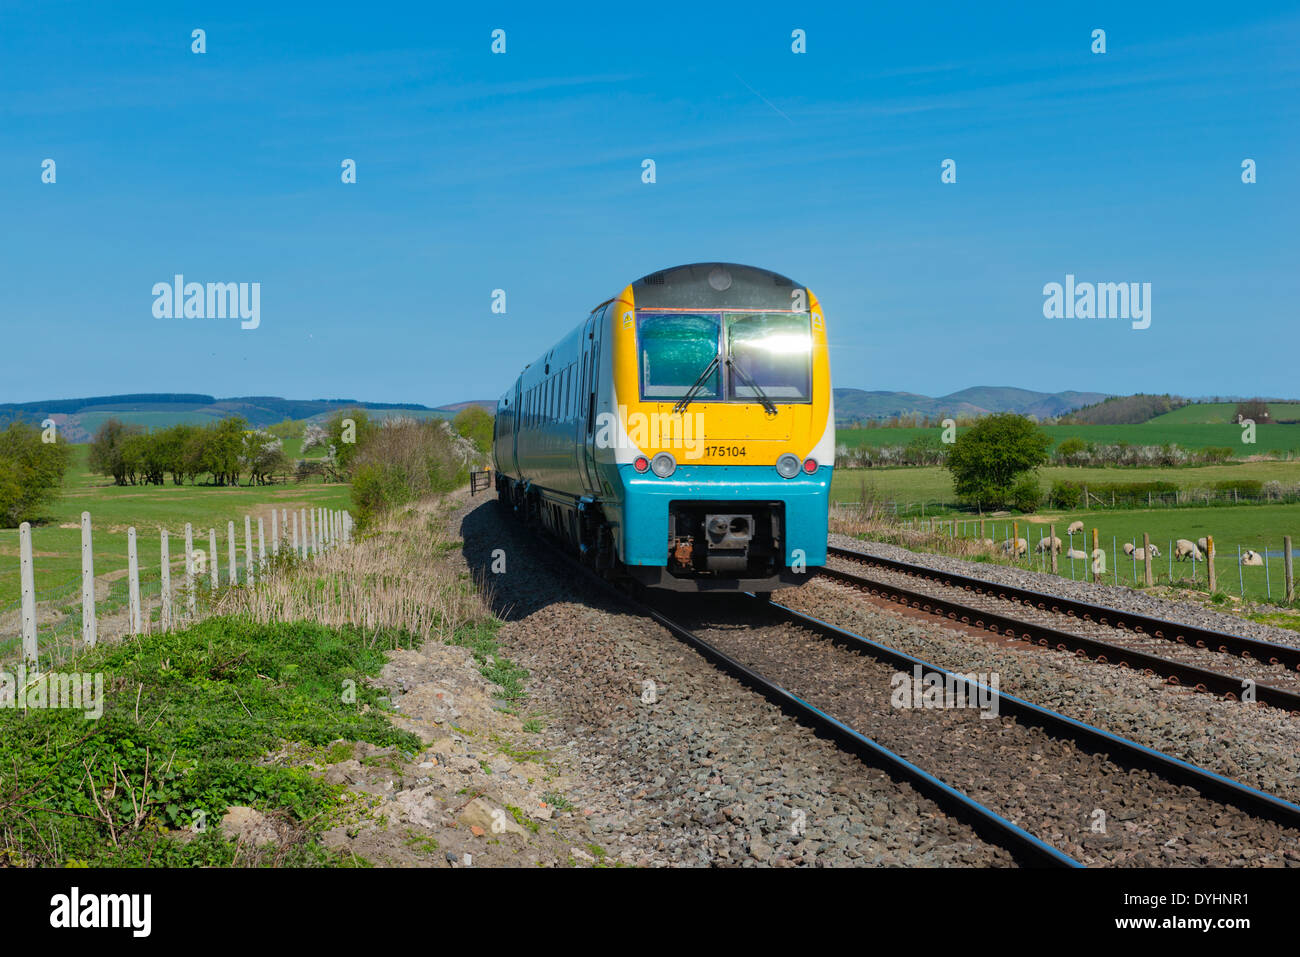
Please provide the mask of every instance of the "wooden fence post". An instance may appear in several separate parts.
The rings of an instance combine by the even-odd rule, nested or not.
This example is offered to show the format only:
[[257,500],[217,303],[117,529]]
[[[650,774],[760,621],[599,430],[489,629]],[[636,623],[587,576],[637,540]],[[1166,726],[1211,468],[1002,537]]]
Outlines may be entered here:
[[229,578],[229,583],[232,587],[238,584],[237,577],[237,547],[235,535],[235,525],[232,519],[228,524],[227,530],[228,550]]
[[211,586],[214,591],[218,589],[220,580],[219,575],[219,557],[217,543],[217,537],[215,528],[210,528],[209,543],[210,560],[211,564],[210,570]]
[[20,555],[21,625],[24,664],[31,674],[39,674],[32,542],[30,523],[22,522],[19,529]]
[[272,557],[278,557],[279,553],[279,539],[280,533],[279,529],[278,514],[276,510],[272,508],[271,515],[271,531],[272,553]]
[[1144,532],[1143,537],[1144,546],[1143,547],[1144,553],[1145,585],[1149,588],[1154,585],[1152,562],[1150,537],[1148,532]]
[[1099,531],[1095,526],[1092,530],[1092,549],[1089,555],[1089,560],[1092,570],[1092,579],[1093,583],[1098,583],[1100,579],[1100,575],[1097,567],[1095,554],[1099,549]]
[[172,629],[172,608],[170,584],[170,564],[168,531],[164,528],[161,533],[161,627],[164,632]]
[[135,527],[128,527],[128,596],[129,622],[132,636],[139,636],[142,631],[137,533]]
[[1058,547],[1055,532],[1055,524],[1049,525],[1049,551],[1051,556],[1050,561],[1050,569],[1052,574],[1058,574]]
[[1011,553],[1013,563],[1015,563],[1018,556],[1018,522],[1012,522]]
[[252,587],[255,583],[254,561],[251,531],[251,516],[246,514],[244,523],[245,551],[245,582],[248,587]]
[[1293,568],[1293,557],[1292,540],[1290,536],[1284,536],[1284,561],[1285,595],[1287,603],[1295,602],[1295,586]]
[[1206,536],[1207,546],[1206,563],[1208,578],[1208,585],[1210,593],[1214,593],[1217,589],[1217,575],[1214,562],[1215,556],[1215,548],[1214,541],[1212,536]]
[[196,616],[196,587],[193,557],[193,532],[192,523],[185,523],[185,542],[186,546],[185,563],[185,575],[186,603],[187,616],[192,619]]
[[95,603],[95,587],[91,519],[90,512],[83,512],[81,516],[82,584],[82,639],[84,645],[91,647],[95,645],[97,637]]

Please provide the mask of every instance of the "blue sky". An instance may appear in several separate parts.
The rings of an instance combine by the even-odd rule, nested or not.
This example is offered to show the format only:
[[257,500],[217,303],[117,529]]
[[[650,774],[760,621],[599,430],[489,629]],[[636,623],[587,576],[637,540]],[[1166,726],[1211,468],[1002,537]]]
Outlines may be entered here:
[[[1300,395],[1297,278],[1300,268],[1300,9],[1272,4],[919,5],[803,4],[395,5],[41,2],[0,6],[0,270],[4,360],[0,402],[152,390],[443,403],[500,394],[520,368],[631,279],[670,265],[717,258],[769,267],[810,285],[825,306],[837,385],[942,394],[973,385],[1206,395]],[[261,327],[242,331],[237,320],[155,319],[151,288],[179,272],[194,282],[261,282]],[[1081,281],[1152,283],[1152,326],[1139,331],[1119,319],[1044,319],[1042,287],[1071,273]],[[492,289],[507,290],[507,315],[490,312]],[[342,159],[357,161],[357,184],[340,183]],[[192,29],[206,29],[207,53],[190,53]],[[490,53],[492,29],[506,30],[507,53]],[[1242,159],[1256,160],[1258,183],[1241,183]],[[791,53],[793,29],[806,30],[808,53]],[[940,183],[940,164],[955,159],[957,183]],[[43,159],[57,161],[57,183],[41,183]],[[640,182],[644,158],[656,160],[657,183]],[[1090,52],[1095,28],[1106,30],[1107,53]]]

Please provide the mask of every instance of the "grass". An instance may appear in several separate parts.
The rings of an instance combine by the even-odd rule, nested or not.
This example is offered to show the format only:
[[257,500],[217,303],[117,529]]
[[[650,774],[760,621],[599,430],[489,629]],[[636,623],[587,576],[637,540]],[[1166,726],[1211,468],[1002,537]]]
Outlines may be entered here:
[[[1166,425],[1203,424],[1226,424],[1235,422],[1237,402],[1226,403],[1197,403],[1184,406],[1154,418],[1147,424]],[[1300,403],[1267,403],[1272,417],[1282,419],[1293,419],[1300,418]]]
[[[105,700],[102,718],[91,722],[74,710],[0,710],[0,816],[5,820],[0,855],[4,863],[29,866],[225,866],[243,862],[303,865],[344,863],[323,850],[313,836],[335,822],[341,791],[300,769],[263,764],[264,754],[286,741],[319,748],[341,739],[416,751],[420,740],[390,724],[378,693],[364,681],[382,668],[385,649],[418,640],[413,637],[308,623],[254,623],[241,618],[217,617],[190,628],[92,649],[66,665],[66,671],[102,674]],[[225,841],[217,826],[228,807],[247,804],[264,812],[295,837],[258,854]],[[342,694],[347,681],[355,682],[355,698]]]

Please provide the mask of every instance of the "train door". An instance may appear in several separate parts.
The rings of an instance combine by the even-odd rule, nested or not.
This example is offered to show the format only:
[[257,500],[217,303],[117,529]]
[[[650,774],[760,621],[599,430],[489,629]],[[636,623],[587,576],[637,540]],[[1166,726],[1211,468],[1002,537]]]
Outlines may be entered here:
[[599,387],[599,366],[602,320],[606,310],[602,309],[587,321],[583,343],[582,392],[583,409],[579,419],[579,428],[583,431],[578,444],[579,472],[584,488],[588,494],[597,495],[600,490],[595,457],[595,443],[598,430],[596,420],[597,415],[596,400]]
[[511,438],[512,448],[512,465],[514,473],[522,478],[522,473],[519,467],[518,448],[519,435],[523,424],[521,409],[521,385],[522,375],[516,379],[513,402],[514,412],[513,425]]

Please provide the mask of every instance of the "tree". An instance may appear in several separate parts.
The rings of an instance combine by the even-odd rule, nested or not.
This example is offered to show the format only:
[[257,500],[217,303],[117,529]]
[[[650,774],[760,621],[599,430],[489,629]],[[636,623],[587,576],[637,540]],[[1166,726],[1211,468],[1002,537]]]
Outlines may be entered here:
[[37,509],[53,499],[61,486],[69,457],[68,445],[61,440],[43,442],[41,430],[29,424],[15,421],[0,433],[0,525],[11,528],[35,517]]
[[1263,399],[1256,398],[1237,403],[1235,414],[1235,420],[1239,423],[1244,419],[1250,419],[1258,425],[1271,423],[1270,412],[1267,404]]
[[1051,442],[1049,436],[1027,419],[1013,412],[984,417],[960,435],[949,451],[946,464],[953,477],[954,490],[959,499],[981,507],[999,507],[1014,504],[1017,483],[1048,460],[1047,449]]
[[461,410],[452,421],[452,428],[457,434],[472,441],[476,449],[481,453],[487,453],[492,445],[494,418],[479,405],[471,405]]
[[276,471],[284,471],[286,464],[282,440],[275,437],[267,430],[245,431],[243,438],[243,453],[240,461],[249,470],[249,484],[267,484],[270,476]]
[[332,458],[340,471],[347,473],[358,450],[379,428],[378,424],[363,410],[358,407],[337,412],[327,423],[325,429],[333,453]]
[[88,462],[90,470],[99,474],[111,476],[117,485],[127,485],[128,473],[128,463],[123,453],[123,446],[128,438],[142,433],[143,429],[140,425],[127,424],[115,418],[109,418],[98,430],[91,444]]

